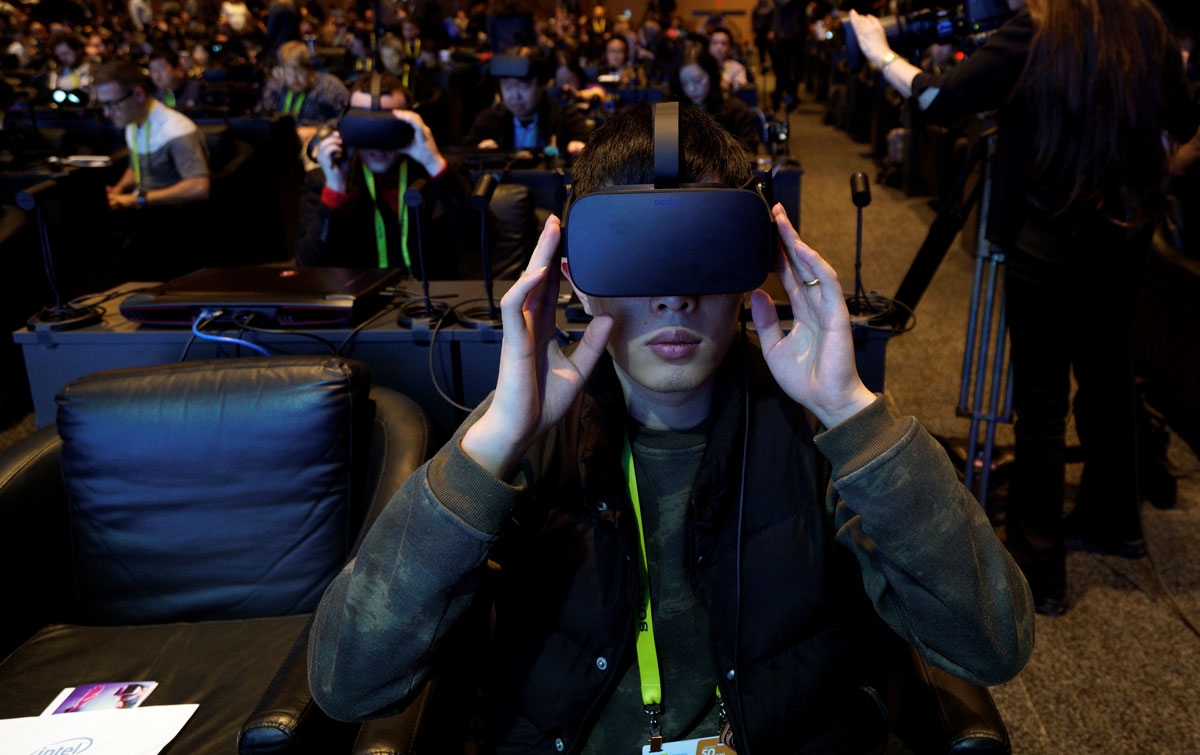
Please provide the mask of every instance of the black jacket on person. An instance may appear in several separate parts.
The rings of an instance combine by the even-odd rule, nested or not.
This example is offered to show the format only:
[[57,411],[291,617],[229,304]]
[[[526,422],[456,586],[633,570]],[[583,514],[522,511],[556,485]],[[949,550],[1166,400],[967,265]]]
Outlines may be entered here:
[[763,143],[759,123],[746,103],[735,95],[725,94],[722,98],[720,106],[712,115],[738,142],[748,154],[753,155],[757,153],[759,146]]
[[[716,374],[707,442],[687,511],[684,560],[694,595],[708,617],[711,655],[695,660],[710,667],[730,711],[735,737],[756,755],[861,751],[887,734],[869,684],[868,634],[881,616],[935,665],[978,683],[993,684],[1016,674],[1032,649],[1032,607],[1024,581],[974,498],[961,486],[943,449],[911,418],[895,419],[881,399],[817,438],[809,414],[778,388],[755,343],[737,338]],[[482,694],[448,695],[459,714],[486,719],[485,752],[554,754],[580,752],[596,718],[633,659],[639,604],[636,524],[620,462],[627,412],[614,367],[605,354],[562,420],[539,439],[511,480],[497,480],[468,457],[459,440],[491,403],[483,402],[436,456],[408,479],[373,524],[356,557],[329,586],[313,621],[308,664],[314,700],[338,720],[377,718],[400,710],[432,674],[454,667],[482,687]],[[443,672],[436,695],[457,676]],[[443,752],[461,752],[445,741]]]
[[[552,96],[543,95],[537,114],[537,133],[540,147],[549,146],[553,139],[560,154],[566,154],[568,143],[572,141],[586,142],[589,134],[587,123],[581,114],[573,108],[563,109]],[[477,115],[468,133],[463,140],[464,145],[472,147],[487,139],[492,139],[499,145],[499,149],[509,151],[514,149],[514,131],[513,116],[502,102],[497,102]]]
[[[361,163],[353,159],[348,172],[351,183],[348,204],[344,209],[334,209],[322,200],[325,177],[320,169],[310,170],[306,176],[300,202],[296,259],[300,266],[372,268],[379,267],[373,204],[366,186]],[[408,245],[413,277],[421,277],[419,250],[423,249],[426,275],[431,280],[453,280],[461,278],[461,270],[478,268],[479,219],[469,208],[470,177],[461,161],[450,161],[441,175],[428,181],[421,218],[424,246],[418,246],[416,223],[410,210]],[[383,198],[398,191],[398,169],[393,169],[388,175],[376,177],[376,196],[381,206],[388,242],[388,267],[403,267],[398,213]],[[408,159],[408,186],[429,176],[419,163]]]

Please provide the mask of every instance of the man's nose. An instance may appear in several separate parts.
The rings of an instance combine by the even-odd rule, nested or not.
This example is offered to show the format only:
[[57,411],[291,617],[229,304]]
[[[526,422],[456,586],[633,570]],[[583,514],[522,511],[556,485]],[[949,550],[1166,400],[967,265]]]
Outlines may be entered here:
[[689,296],[664,296],[660,297],[652,297],[651,302],[651,310],[656,313],[681,312],[690,312],[694,311],[697,305],[697,301],[695,297]]

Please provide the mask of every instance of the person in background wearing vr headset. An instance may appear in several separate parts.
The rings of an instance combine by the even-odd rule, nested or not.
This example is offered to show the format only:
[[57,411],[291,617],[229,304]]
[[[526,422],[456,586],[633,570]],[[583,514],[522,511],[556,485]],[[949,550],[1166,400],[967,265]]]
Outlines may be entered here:
[[156,89],[153,95],[155,99],[169,107],[179,110],[191,110],[202,106],[203,86],[201,80],[187,78],[179,53],[165,47],[158,47],[151,54],[149,60],[149,75]]
[[588,136],[588,125],[577,110],[561,108],[554,98],[545,95],[544,80],[548,79],[543,62],[526,54],[497,56],[491,60],[491,76],[498,79],[501,100],[477,115],[463,143],[481,150],[556,150],[558,154],[575,155],[582,151]]
[[280,45],[277,65],[270,80],[264,88],[258,110],[262,112],[293,116],[301,144],[308,144],[320,125],[338,117],[349,99],[349,93],[344,84],[332,75],[314,70],[310,51],[304,42],[292,41]]
[[[348,102],[353,109],[369,109],[373,107],[371,90],[373,77],[379,81],[378,109],[391,112],[394,118],[412,126],[412,141],[401,150],[346,149],[341,134],[334,130],[317,143],[315,157],[320,169],[307,172],[299,212],[298,264],[306,266],[375,267],[405,267],[415,277],[421,274],[419,251],[424,253],[425,275],[430,279],[457,279],[460,250],[478,265],[478,248],[471,246],[469,229],[478,227],[469,210],[470,177],[461,161],[448,162],[441,154],[432,133],[419,114],[412,110],[411,95],[394,76],[379,74],[359,78]],[[423,229],[425,245],[419,248],[413,213],[402,201],[406,190],[421,180],[427,181],[421,218],[431,225]]]
[[[652,108],[642,104],[622,110],[598,129],[576,164],[566,231],[553,216],[547,223],[527,269],[502,300],[503,338],[497,386],[435,457],[404,483],[366,535],[357,556],[329,586],[316,613],[309,645],[310,685],[317,703],[335,719],[367,719],[397,712],[431,675],[470,674],[483,692],[453,698],[466,716],[482,714],[484,749],[499,752],[636,753],[647,743],[652,718],[667,742],[720,735],[744,754],[878,752],[888,736],[877,694],[868,686],[870,638],[885,623],[914,645],[930,663],[978,684],[997,684],[1017,675],[1032,651],[1033,610],[1027,584],[938,443],[912,418],[898,418],[857,377],[848,311],[835,270],[797,237],[782,207],[756,199],[762,216],[721,219],[758,236],[763,248],[693,252],[725,259],[724,270],[756,258],[764,276],[773,253],[796,319],[786,336],[766,292],[750,296],[757,338],[738,333],[742,294],[593,297],[583,292],[584,244],[571,245],[560,265],[559,244],[587,200],[613,198],[624,183],[647,184],[656,178]],[[742,149],[709,115],[672,104],[679,114],[679,183],[724,187],[708,206],[723,207],[753,179]],[[570,280],[593,319],[573,351],[561,352],[555,326],[560,274]],[[586,245],[598,266],[608,249],[636,248],[642,229]],[[650,271],[615,271],[631,286]],[[650,191],[655,208],[677,203]]]
[[[1188,90],[1179,48],[1158,11],[1148,0],[1007,0],[1015,14],[979,49],[944,75],[925,74],[892,51],[879,19],[851,12],[850,19],[864,57],[880,67],[887,82],[920,106],[925,122],[938,123],[995,108],[998,130],[988,227],[989,239],[1005,252],[1005,299],[1011,351],[1016,459],[1006,512],[1007,545],[1029,578],[1039,613],[1056,617],[1068,610],[1066,548],[1069,539],[1077,548],[1135,558],[1146,555],[1139,513],[1137,402],[1132,353],[1135,295],[1107,298],[1098,310],[1096,298],[1119,274],[1122,287],[1136,293],[1163,201],[1167,159],[1164,134],[1186,143],[1200,124],[1200,111]],[[1078,386],[1072,406],[1085,463],[1075,508],[1064,523],[1065,436],[1073,373]]]
[[130,165],[116,184],[107,188],[109,206],[114,209],[129,209],[165,204],[180,204],[207,199],[210,192],[210,175],[206,142],[196,124],[184,115],[151,97],[145,75],[136,64],[126,61],[114,61],[100,67],[95,77],[95,98],[115,126],[124,132],[130,155]]

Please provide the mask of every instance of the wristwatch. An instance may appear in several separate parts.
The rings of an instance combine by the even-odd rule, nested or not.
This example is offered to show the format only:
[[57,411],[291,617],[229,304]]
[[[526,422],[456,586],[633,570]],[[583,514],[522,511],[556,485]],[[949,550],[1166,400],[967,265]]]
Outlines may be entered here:
[[136,200],[138,208],[144,208],[148,206],[148,202],[147,198],[145,194],[138,194]]
[[886,73],[887,67],[899,56],[893,51],[889,50],[882,59],[880,66],[881,73]]

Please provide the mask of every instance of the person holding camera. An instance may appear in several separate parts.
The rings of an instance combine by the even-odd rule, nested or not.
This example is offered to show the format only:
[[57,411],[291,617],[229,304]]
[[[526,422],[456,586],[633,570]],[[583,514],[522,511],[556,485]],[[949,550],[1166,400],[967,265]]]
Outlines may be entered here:
[[[654,729],[680,753],[682,740],[710,737],[754,753],[875,752],[888,736],[866,660],[881,619],[915,645],[930,663],[978,683],[996,684],[1017,674],[1032,650],[1032,609],[1028,586],[940,447],[912,417],[900,419],[857,376],[847,305],[834,269],[798,237],[781,205],[759,217],[726,219],[751,226],[766,247],[728,255],[724,267],[773,256],[796,315],[785,336],[769,294],[756,290],[750,298],[757,339],[738,332],[742,293],[591,296],[574,287],[592,320],[574,351],[561,351],[555,324],[560,280],[588,267],[578,245],[559,258],[565,226],[551,216],[527,268],[501,301],[503,336],[497,387],[432,459],[405,482],[367,533],[356,557],[327,588],[314,618],[309,647],[310,686],[317,704],[339,721],[378,718],[401,710],[434,674],[464,720],[483,719],[476,732],[443,721],[439,752],[465,752],[454,738],[470,733],[484,752],[635,753]],[[656,182],[654,111],[644,104],[620,110],[598,130],[572,170],[575,203],[603,190]],[[737,188],[752,178],[743,150],[713,119],[696,108],[678,107],[678,183]],[[646,232],[635,220],[594,243],[592,261],[602,265],[606,248],[636,245]],[[682,275],[671,287],[699,285]]]
[[[912,96],[932,123],[997,108],[999,135],[993,164],[993,187],[988,229],[991,240],[1005,251],[1005,292],[1013,374],[1016,457],[1006,516],[1007,544],[1031,583],[1038,611],[1055,617],[1067,610],[1066,545],[1129,557],[1144,556],[1137,474],[1137,403],[1132,360],[1133,315],[1143,266],[1162,203],[1166,161],[1163,132],[1183,142],[1195,132],[1200,116],[1187,88],[1180,51],[1158,11],[1148,0],[1027,0],[1008,0],[1014,13],[979,50],[944,75],[923,73],[894,51],[878,18],[850,13],[850,21],[863,54],[903,96]],[[1079,387],[1074,400],[1075,421],[1084,454],[1084,471],[1074,511],[1064,524],[1065,433],[1072,372]],[[1116,282],[1121,294],[1109,296]]]
[[[466,254],[475,265],[478,259],[468,229],[479,227],[469,210],[470,178],[461,162],[451,163],[442,155],[429,127],[412,108],[411,95],[396,78],[387,74],[376,74],[379,80],[379,107],[412,129],[411,143],[399,150],[363,149],[348,152],[338,131],[325,134],[315,145],[315,159],[320,169],[308,172],[302,192],[296,262],[304,266],[373,267],[404,267],[414,276],[421,275],[420,251],[424,253],[425,274],[430,279],[458,279],[459,255]],[[413,213],[403,202],[404,193],[422,179],[425,183],[422,219],[426,222],[423,248],[418,245]],[[350,96],[350,108],[372,108],[372,76],[360,77]]]

